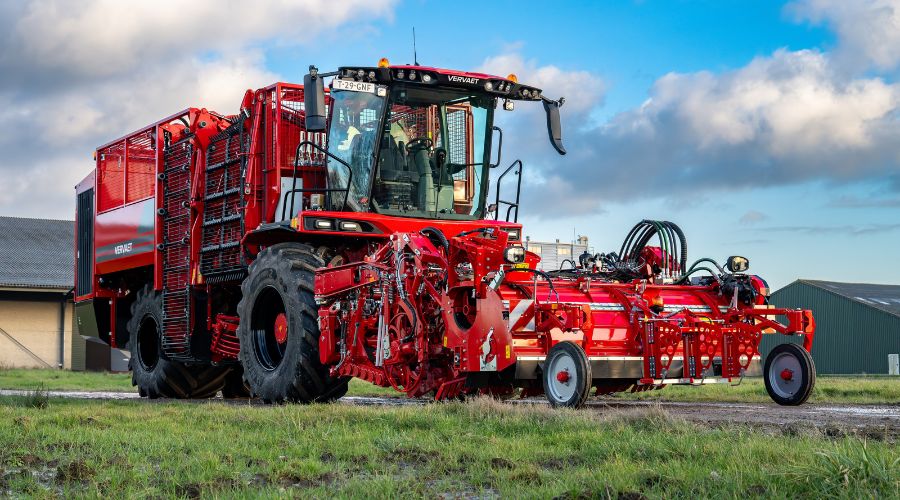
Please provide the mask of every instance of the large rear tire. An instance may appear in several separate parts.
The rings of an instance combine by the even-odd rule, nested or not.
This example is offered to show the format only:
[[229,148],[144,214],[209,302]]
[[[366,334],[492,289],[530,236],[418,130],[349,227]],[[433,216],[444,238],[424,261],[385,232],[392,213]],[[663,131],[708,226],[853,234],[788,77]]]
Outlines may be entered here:
[[814,363],[810,353],[801,346],[796,344],[789,343],[777,345],[767,356],[764,366],[764,381],[767,392],[777,404],[785,406],[794,406],[802,404],[808,400],[814,387],[816,375]]
[[237,309],[240,320],[237,334],[241,345],[240,360],[244,370],[244,377],[254,395],[269,403],[331,401],[344,395],[347,380],[330,378],[327,368],[320,363],[318,351],[319,338],[318,311],[314,298],[314,271],[325,265],[322,257],[309,246],[297,243],[282,243],[270,247],[261,252],[250,266],[249,274],[242,284],[242,297]]
[[190,366],[165,359],[161,354],[162,297],[148,285],[139,291],[131,308],[131,318],[127,325],[131,355],[129,366],[132,372],[132,384],[137,386],[141,396],[152,398],[213,398],[224,386],[228,368],[205,365]]

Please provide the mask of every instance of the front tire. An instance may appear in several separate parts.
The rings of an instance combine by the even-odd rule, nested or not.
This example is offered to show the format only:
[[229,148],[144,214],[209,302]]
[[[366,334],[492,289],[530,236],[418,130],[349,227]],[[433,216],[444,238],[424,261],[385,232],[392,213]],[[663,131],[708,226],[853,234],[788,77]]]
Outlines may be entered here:
[[797,344],[788,343],[776,346],[767,356],[764,366],[764,378],[766,390],[769,395],[777,404],[785,406],[794,406],[802,404],[808,400],[814,387],[816,375],[814,363],[810,353]]
[[242,297],[237,309],[240,320],[237,334],[241,344],[240,360],[244,370],[244,377],[254,395],[269,403],[329,401],[342,397],[347,380],[334,379],[328,375],[328,369],[320,363],[318,351],[319,338],[318,311],[314,298],[314,271],[326,264],[312,247],[297,243],[283,243],[269,247],[260,253],[250,267],[248,276],[241,285]]
[[162,297],[148,285],[139,291],[131,308],[132,316],[127,325],[131,355],[129,366],[132,372],[132,384],[138,387],[140,396],[153,399],[162,397],[182,399],[193,398],[213,398],[223,386],[228,372],[226,368],[203,365],[190,366],[165,359],[161,352]]
[[552,407],[563,407],[578,408],[584,405],[592,386],[592,376],[590,364],[584,351],[579,345],[565,340],[553,346],[545,360],[543,368],[543,383],[545,395]]

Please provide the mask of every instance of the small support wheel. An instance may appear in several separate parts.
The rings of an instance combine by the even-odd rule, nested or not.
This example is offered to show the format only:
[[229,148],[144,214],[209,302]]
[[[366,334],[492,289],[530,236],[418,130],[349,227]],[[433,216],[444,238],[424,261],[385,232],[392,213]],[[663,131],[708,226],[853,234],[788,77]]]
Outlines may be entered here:
[[579,345],[568,341],[564,341],[557,344],[551,348],[543,366],[543,380],[544,392],[552,407],[563,407],[578,408],[584,405],[592,386],[592,377],[590,364],[584,351]]
[[807,401],[814,387],[816,375],[814,362],[809,352],[799,345],[790,343],[777,345],[767,356],[764,367],[764,381],[767,392],[774,402],[780,405],[789,406],[794,406],[802,404]]

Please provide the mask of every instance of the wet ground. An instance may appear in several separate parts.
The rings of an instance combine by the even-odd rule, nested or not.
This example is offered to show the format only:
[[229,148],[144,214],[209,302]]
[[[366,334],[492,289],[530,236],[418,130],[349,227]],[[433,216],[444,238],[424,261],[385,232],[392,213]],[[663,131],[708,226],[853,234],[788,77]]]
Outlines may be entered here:
[[[747,425],[754,428],[785,434],[821,433],[829,436],[856,435],[861,437],[900,442],[900,405],[824,405],[808,404],[795,407],[785,407],[774,404],[685,402],[629,401],[596,399],[587,402],[587,408],[594,411],[606,413],[647,410],[661,410],[671,416],[712,426]],[[425,405],[428,400],[384,397],[346,396],[339,401],[343,404],[378,406]],[[104,400],[141,400],[137,393],[111,392],[48,391],[49,397]],[[263,405],[259,400],[226,400],[217,398],[212,400],[194,400],[193,402],[209,401],[224,404],[240,404]],[[509,404],[547,404],[543,399],[526,399],[522,400],[511,400]],[[26,396],[30,391],[0,390],[0,396]],[[144,400],[149,403],[171,400]]]

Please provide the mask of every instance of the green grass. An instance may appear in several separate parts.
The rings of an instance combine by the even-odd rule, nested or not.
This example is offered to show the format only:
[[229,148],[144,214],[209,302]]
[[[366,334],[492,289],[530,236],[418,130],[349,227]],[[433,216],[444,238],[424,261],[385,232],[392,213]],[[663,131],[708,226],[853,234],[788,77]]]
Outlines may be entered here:
[[[0,369],[0,389],[32,390],[40,387],[54,391],[93,391],[116,392],[137,392],[135,387],[131,386],[131,373],[80,372],[48,369]],[[363,396],[396,397],[401,395],[392,389],[379,387],[360,380],[354,379],[350,384],[348,395]]]
[[[0,389],[12,389],[31,390],[41,386],[48,390],[114,391],[135,392],[129,373],[119,374],[88,372],[77,372],[46,369],[0,369]],[[872,376],[847,377],[843,376],[819,376],[809,403],[828,404],[880,404],[900,402],[900,377]],[[747,378],[738,386],[733,387],[726,384],[707,385],[702,387],[682,386],[668,386],[660,390],[638,393],[622,393],[611,395],[605,398],[630,400],[634,399],[668,401],[703,402],[735,402],[766,403],[771,401],[766,392],[761,378]],[[403,397],[391,388],[383,388],[358,380],[352,380],[348,396]]]
[[527,405],[504,405],[487,400],[411,407],[357,407],[342,405],[249,406],[214,403],[183,404],[134,401],[86,401],[51,399],[49,408],[35,409],[10,398],[0,398],[0,496],[175,497],[213,496],[418,498],[437,497],[589,498],[772,497],[778,498],[835,496],[849,498],[892,497],[900,490],[900,451],[895,445],[846,437],[828,440],[819,434],[775,435],[758,433],[744,427],[707,428],[670,417],[659,409],[600,414],[593,411],[565,411]]
[[131,373],[78,372],[65,370],[43,369],[2,369],[0,373],[0,389],[12,389],[27,390],[36,388],[42,384],[47,390],[62,391],[100,391],[137,392],[131,384]]

